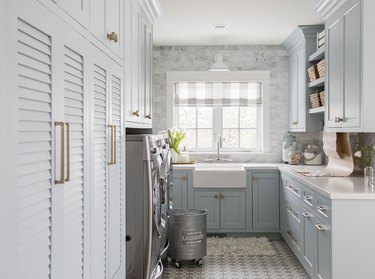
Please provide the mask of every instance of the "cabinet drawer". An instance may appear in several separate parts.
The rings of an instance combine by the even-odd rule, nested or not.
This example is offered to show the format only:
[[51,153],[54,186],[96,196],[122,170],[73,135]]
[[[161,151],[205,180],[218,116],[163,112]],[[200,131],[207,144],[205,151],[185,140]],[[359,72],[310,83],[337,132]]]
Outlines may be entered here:
[[306,207],[311,208],[313,208],[316,204],[316,198],[312,191],[308,190],[305,186],[303,189],[302,195],[303,203]]
[[285,188],[285,192],[289,194],[291,194],[300,199],[302,194],[302,186],[296,182],[288,179],[289,180],[286,180]]
[[302,215],[302,207],[296,203],[293,202],[289,200],[286,200],[285,207],[286,216],[286,220],[287,224],[296,228],[300,230],[301,228],[301,224],[303,216]]
[[302,241],[302,235],[301,231],[293,226],[286,226],[285,231],[285,233],[286,239],[290,247],[290,243],[291,244],[295,246],[290,248],[296,248],[300,254],[301,251],[301,248],[303,244]]
[[317,197],[316,200],[316,204],[315,208],[316,208],[317,215],[321,217],[325,220],[330,220],[331,212],[331,208],[330,201],[323,198]]

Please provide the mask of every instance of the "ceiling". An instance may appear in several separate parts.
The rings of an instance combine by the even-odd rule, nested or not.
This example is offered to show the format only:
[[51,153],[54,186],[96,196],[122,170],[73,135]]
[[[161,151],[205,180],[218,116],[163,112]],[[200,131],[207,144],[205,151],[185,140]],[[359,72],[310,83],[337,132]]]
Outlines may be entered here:
[[[323,20],[319,14],[313,10],[320,0],[160,0],[162,8],[162,14],[156,21],[154,25],[154,45],[243,45],[266,44],[281,44],[297,25],[323,24]],[[211,26],[215,24],[224,24],[229,26],[225,29],[215,29]]]

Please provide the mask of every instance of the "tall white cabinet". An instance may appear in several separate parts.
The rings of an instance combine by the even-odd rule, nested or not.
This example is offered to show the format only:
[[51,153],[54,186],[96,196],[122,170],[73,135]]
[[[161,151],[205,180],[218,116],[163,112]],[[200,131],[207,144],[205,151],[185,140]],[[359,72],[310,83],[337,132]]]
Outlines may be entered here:
[[123,63],[121,59],[113,60],[116,50],[104,50],[88,32],[79,32],[68,23],[72,16],[62,17],[60,7],[56,4],[56,10],[48,9],[37,1],[10,0],[1,2],[0,54],[2,61],[1,95],[0,110],[2,116],[6,116],[6,121],[0,120],[2,132],[0,146],[2,174],[0,190],[1,202],[1,227],[0,278],[62,278],[125,278],[125,186],[124,97],[124,81]]
[[126,66],[131,73],[127,77],[127,88],[125,114],[126,122],[126,126],[132,128],[152,128],[152,51],[153,45],[152,28],[152,24],[157,15],[157,11],[153,9],[142,0],[128,0],[125,9],[128,17],[130,18],[129,25],[125,31],[126,36],[131,38],[131,43],[127,45],[125,50],[126,60],[132,62]]

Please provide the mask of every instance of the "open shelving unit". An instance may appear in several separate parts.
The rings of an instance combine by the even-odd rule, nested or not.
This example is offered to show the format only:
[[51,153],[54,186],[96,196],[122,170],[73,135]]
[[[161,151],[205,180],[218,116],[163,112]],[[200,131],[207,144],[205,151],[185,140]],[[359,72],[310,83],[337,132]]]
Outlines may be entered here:
[[[315,52],[309,56],[309,61],[313,64],[325,58],[325,46],[322,46]],[[325,83],[325,76],[324,76],[310,82],[309,84],[309,88],[314,89],[321,91],[325,90],[324,89]],[[319,106],[321,107],[313,108],[309,109],[309,114],[313,114],[324,113],[325,109],[325,106]]]

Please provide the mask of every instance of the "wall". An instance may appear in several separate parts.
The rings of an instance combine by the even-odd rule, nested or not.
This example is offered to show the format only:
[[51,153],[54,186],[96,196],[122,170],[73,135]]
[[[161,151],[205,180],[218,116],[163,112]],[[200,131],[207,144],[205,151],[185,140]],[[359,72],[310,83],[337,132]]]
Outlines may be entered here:
[[[281,162],[281,149],[283,137],[288,128],[288,55],[286,49],[282,46],[274,45],[276,46],[155,46],[153,53],[153,87],[154,93],[153,102],[153,109],[154,121],[153,126],[155,131],[165,130],[172,127],[166,127],[166,104],[167,100],[166,91],[166,78],[165,73],[169,71],[206,71],[214,61],[213,58],[215,54],[219,52],[223,55],[224,61],[232,71],[251,70],[271,70],[270,91],[270,148],[271,152],[266,154],[243,153],[231,154],[232,161],[245,162]],[[203,160],[208,155],[196,155],[192,159]]]

